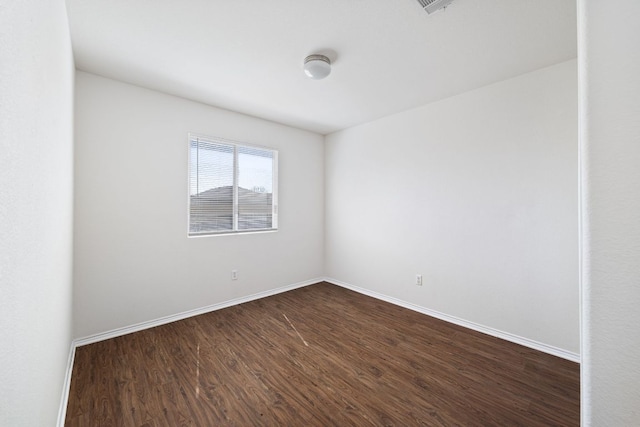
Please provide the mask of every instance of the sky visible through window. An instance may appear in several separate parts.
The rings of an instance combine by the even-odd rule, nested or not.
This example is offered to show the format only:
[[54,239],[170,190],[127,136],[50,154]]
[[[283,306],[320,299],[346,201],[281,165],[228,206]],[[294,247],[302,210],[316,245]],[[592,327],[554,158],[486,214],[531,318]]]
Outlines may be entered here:
[[[190,143],[190,161],[191,167],[190,192],[191,196],[213,188],[233,186],[233,147],[228,145],[200,142],[200,147],[198,151],[198,144],[195,140]],[[258,192],[272,193],[273,179],[273,157],[272,152],[249,147],[238,146],[238,186],[247,189]]]

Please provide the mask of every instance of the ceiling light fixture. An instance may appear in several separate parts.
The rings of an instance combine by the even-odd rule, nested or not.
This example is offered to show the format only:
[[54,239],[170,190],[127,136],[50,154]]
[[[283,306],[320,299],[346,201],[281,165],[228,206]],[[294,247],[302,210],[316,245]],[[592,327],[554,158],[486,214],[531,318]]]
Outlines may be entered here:
[[317,80],[325,78],[330,74],[331,70],[331,62],[329,58],[323,55],[317,54],[313,54],[306,57],[304,61],[304,71],[307,76],[312,79]]

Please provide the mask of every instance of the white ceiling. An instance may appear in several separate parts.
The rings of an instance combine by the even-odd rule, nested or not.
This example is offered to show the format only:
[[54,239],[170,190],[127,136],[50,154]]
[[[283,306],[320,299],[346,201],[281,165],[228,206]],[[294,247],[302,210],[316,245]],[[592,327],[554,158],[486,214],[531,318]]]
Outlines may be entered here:
[[[356,125],[576,57],[576,0],[456,0],[445,10],[429,15],[413,0],[67,0],[72,42],[77,68],[137,85],[324,134]],[[331,75],[325,80],[316,81],[306,78],[302,70],[303,58],[312,53],[325,53],[334,63]]]

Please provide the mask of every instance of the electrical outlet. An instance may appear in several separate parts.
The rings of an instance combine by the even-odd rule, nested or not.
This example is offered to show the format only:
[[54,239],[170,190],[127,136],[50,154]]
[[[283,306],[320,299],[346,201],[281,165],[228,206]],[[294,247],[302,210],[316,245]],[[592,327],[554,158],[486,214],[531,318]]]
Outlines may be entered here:
[[231,279],[233,280],[237,280],[238,278],[238,274],[237,270],[232,270],[231,273]]
[[421,274],[416,274],[416,278],[415,283],[417,286],[422,286],[423,284],[423,278]]

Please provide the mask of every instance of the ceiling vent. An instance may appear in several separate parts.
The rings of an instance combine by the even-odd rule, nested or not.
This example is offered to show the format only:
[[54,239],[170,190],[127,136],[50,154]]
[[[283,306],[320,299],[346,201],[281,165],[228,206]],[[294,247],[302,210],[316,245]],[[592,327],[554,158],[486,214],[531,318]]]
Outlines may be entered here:
[[439,10],[447,7],[454,0],[417,0],[427,13],[431,14]]

